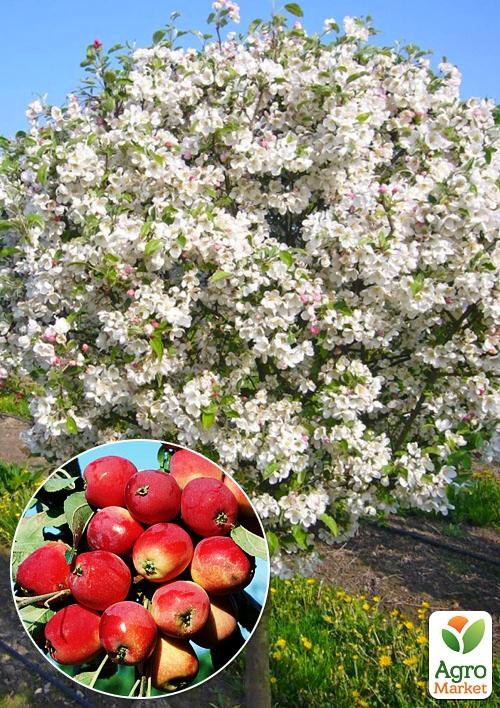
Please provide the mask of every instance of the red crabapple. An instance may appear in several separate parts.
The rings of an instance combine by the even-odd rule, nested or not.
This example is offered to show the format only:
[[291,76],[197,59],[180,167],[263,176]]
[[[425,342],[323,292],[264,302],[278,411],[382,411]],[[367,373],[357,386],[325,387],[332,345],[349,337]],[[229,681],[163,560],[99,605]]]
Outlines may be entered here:
[[217,536],[203,539],[199,542],[194,550],[193,558],[191,564],[191,576],[193,580],[204,588],[209,594],[218,595],[225,595],[236,592],[246,586],[252,578],[253,570],[250,559],[238,545],[230,538],[223,536]]
[[109,506],[97,511],[91,520],[87,529],[87,542],[92,550],[104,550],[122,556],[129,555],[137,538],[143,533],[144,529],[131,515],[128,510],[117,506]]
[[85,495],[89,504],[99,508],[110,506],[125,506],[125,486],[129,478],[137,472],[137,468],[131,462],[124,458],[110,455],[102,457],[89,463],[85,468],[83,475],[86,484]]
[[200,455],[189,450],[181,449],[174,453],[170,461],[170,473],[177,482],[181,490],[193,479],[201,477],[212,478],[222,481],[223,471],[214,463]]
[[17,570],[16,581],[23,589],[34,595],[41,595],[68,588],[68,576],[70,567],[65,558],[65,553],[71,548],[66,544],[60,541],[50,541],[34,551],[22,561]]
[[228,487],[218,480],[207,478],[197,478],[189,482],[182,492],[181,505],[181,513],[184,523],[197,534],[204,537],[228,534],[237,521],[238,505],[236,499]]
[[131,572],[123,560],[111,552],[101,550],[81,553],[76,557],[73,569],[69,577],[69,586],[75,599],[84,606],[96,610],[104,610],[111,605],[126,599],[131,585]]
[[148,528],[137,540],[133,549],[133,561],[137,572],[150,581],[158,583],[170,580],[181,574],[187,567],[191,561],[193,553],[193,544],[190,536],[185,530],[176,524],[170,523],[159,523]]
[[157,625],[163,633],[173,637],[188,638],[203,628],[209,616],[210,601],[206,591],[194,582],[181,580],[167,583],[156,590],[152,599],[151,613]]
[[149,611],[141,605],[131,601],[123,601],[112,605],[105,610],[102,616],[99,630],[102,646],[108,654],[113,662],[128,665],[134,665],[147,659],[154,649],[157,637],[157,627],[153,618]]
[[168,691],[178,690],[184,687],[195,678],[198,672],[199,664],[195,651],[188,641],[160,636],[151,660],[151,673],[153,686],[159,690]]
[[181,491],[175,479],[168,474],[160,470],[145,470],[137,473],[128,480],[125,490],[125,502],[128,509],[135,519],[149,525],[157,523],[171,521],[180,513]]
[[78,664],[93,660],[101,651],[101,646],[99,636],[100,615],[96,612],[76,604],[71,604],[56,612],[45,626],[45,634],[46,646],[52,658],[60,664]]
[[228,638],[237,629],[237,609],[236,604],[232,597],[220,597],[211,599],[209,618],[204,627],[196,634],[192,638],[193,642],[204,648],[213,648],[220,642]]

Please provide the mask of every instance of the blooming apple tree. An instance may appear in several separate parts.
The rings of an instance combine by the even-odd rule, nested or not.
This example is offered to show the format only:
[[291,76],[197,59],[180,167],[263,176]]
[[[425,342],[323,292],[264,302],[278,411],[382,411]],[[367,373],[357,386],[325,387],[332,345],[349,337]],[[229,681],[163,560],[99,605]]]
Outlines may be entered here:
[[494,388],[500,305],[497,298],[499,131],[492,101],[459,98],[460,73],[446,62],[434,73],[424,53],[411,45],[403,50],[369,45],[370,24],[346,17],[341,32],[335,20],[326,20],[322,34],[308,34],[297,21],[290,30],[283,16],[252,24],[246,36],[221,35],[222,27],[239,16],[235,4],[217,1],[211,17],[217,36],[200,35],[201,48],[181,48],[174,25],[155,33],[152,48],[105,51],[98,40],[87,49],[85,88],[60,108],[36,101],[29,106],[30,131],[4,141],[0,179],[2,376],[30,376],[38,385],[30,403],[34,422],[27,438],[32,449],[61,460],[84,448],[111,439],[144,436],[176,441],[214,457],[252,492],[280,566],[288,551],[313,549],[316,538],[329,542],[353,532],[359,519],[408,507],[447,512],[446,486],[469,464],[470,455],[490,437],[500,399]]

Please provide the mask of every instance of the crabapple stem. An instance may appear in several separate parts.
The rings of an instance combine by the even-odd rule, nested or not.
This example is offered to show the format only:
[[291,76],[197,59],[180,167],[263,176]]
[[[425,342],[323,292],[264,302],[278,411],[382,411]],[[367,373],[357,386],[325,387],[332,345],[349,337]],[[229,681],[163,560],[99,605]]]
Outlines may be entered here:
[[137,679],[134,684],[128,695],[128,697],[133,697],[138,686],[139,686],[141,679]]
[[141,582],[144,578],[142,575],[138,574],[134,576],[133,580],[133,584],[137,584]]
[[89,688],[93,688],[104,666],[108,660],[108,655],[106,654],[100,665],[94,673],[93,677],[90,683],[88,684]]
[[51,600],[71,594],[71,591],[68,589],[63,589],[58,591],[43,594],[35,596],[31,596],[23,598],[16,598],[17,607],[20,609],[29,605],[34,604],[38,602],[44,601],[44,605],[48,608],[48,604]]

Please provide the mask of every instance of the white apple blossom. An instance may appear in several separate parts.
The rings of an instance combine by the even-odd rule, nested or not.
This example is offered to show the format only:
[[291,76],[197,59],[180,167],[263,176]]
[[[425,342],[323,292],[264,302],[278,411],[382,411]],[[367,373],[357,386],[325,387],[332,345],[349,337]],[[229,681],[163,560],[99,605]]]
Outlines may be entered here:
[[[289,552],[314,549],[314,541],[342,540],[355,531],[360,519],[411,507],[447,513],[447,486],[492,435],[500,406],[497,375],[500,310],[498,295],[500,146],[497,111],[489,99],[459,100],[459,71],[445,63],[436,74],[418,53],[364,45],[371,31],[362,21],[346,17],[345,34],[334,40],[287,28],[279,17],[254,26],[248,38],[220,37],[220,30],[240,13],[235,3],[217,0],[213,7],[218,37],[199,50],[174,47],[167,40],[132,52],[122,65],[107,62],[103,89],[92,96],[72,97],[59,109],[36,100],[29,108],[30,132],[2,142],[0,177],[0,334],[1,376],[31,376],[37,385],[30,404],[34,422],[26,440],[34,451],[62,461],[84,448],[108,440],[144,436],[175,441],[214,456],[249,490],[274,542],[283,549],[274,566],[284,573]],[[96,68],[96,52],[89,47],[87,65]],[[488,449],[491,454],[499,447],[496,436]],[[339,29],[329,18],[324,31]]]

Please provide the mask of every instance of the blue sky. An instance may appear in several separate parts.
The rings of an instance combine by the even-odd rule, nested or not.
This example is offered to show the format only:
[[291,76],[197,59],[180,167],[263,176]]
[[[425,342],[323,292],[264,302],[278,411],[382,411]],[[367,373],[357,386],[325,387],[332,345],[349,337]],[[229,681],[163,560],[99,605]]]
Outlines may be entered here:
[[[176,0],[73,0],[25,0],[21,2],[11,0],[2,4],[2,20],[4,28],[0,50],[0,134],[10,135],[26,127],[25,112],[27,104],[37,96],[47,93],[49,103],[62,103],[67,93],[77,88],[82,74],[79,64],[89,43],[98,37],[107,46],[126,40],[137,42],[138,46],[147,46],[154,30],[165,24],[172,10],[182,10],[181,27],[202,29],[212,3],[204,0],[193,0],[186,4]],[[413,3],[394,0],[308,0],[301,0],[305,15],[303,22],[309,31],[320,30],[324,17],[334,17],[371,15],[379,32],[377,43],[391,44],[398,40],[433,49],[435,63],[445,56],[458,65],[464,76],[462,97],[477,96],[500,97],[500,44],[499,40],[500,4],[497,0],[421,0]],[[242,0],[240,29],[244,29],[254,17],[269,17],[273,0]],[[275,0],[277,11],[286,3]]]

